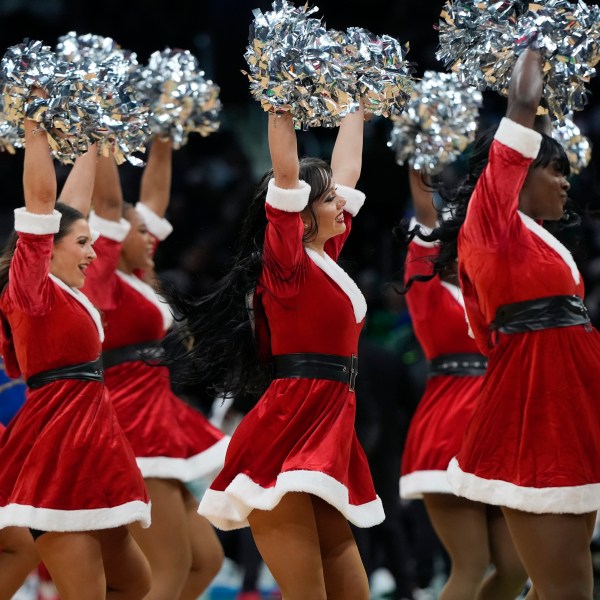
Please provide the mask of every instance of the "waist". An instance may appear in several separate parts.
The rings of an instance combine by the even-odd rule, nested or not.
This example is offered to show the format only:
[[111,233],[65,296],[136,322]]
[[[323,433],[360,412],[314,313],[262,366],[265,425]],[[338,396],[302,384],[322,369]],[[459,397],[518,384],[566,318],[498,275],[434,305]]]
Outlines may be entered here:
[[536,331],[552,328],[559,328],[580,325],[584,325],[591,330],[590,320],[585,305],[580,297],[573,295],[562,295],[534,299],[521,302],[502,305],[497,309],[495,317],[490,326],[490,330],[507,334]]
[[274,356],[274,379],[289,378],[305,378],[331,380],[348,384],[350,391],[354,391],[358,369],[358,357],[354,355],[348,357],[344,356],[315,353],[295,353]]
[[27,379],[26,384],[31,389],[36,389],[55,381],[71,379],[91,381],[103,382],[103,366],[101,356],[94,361],[87,362],[67,366],[49,370],[36,374]]
[[484,375],[487,367],[487,359],[482,355],[475,353],[453,353],[438,356],[430,361],[428,375],[429,377],[442,375],[457,376],[480,376]]
[[148,341],[112,349],[102,352],[102,359],[105,369],[127,362],[151,360],[163,357],[163,349],[159,346],[160,342],[159,340]]

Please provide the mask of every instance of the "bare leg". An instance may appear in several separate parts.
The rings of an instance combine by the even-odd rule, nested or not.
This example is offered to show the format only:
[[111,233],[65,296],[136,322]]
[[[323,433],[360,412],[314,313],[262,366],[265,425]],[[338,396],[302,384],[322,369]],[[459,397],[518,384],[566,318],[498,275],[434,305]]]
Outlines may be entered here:
[[305,493],[287,493],[275,508],[269,511],[253,510],[248,518],[256,544],[265,562],[279,586],[285,600],[326,600],[327,596],[326,592],[319,540],[311,496]]
[[152,505],[151,513],[152,525],[146,529],[141,528],[138,524],[132,525],[130,529],[150,564],[152,575],[151,589],[145,600],[172,600],[180,597],[192,566],[192,552],[188,529],[188,518],[179,482],[174,480],[150,478],[144,480]]
[[182,489],[186,509],[192,556],[192,563],[190,572],[183,591],[179,600],[195,600],[203,593],[222,567],[224,557],[223,548],[211,524],[203,517],[197,513],[198,503],[187,490]]
[[512,600],[521,593],[527,580],[527,574],[516,551],[506,522],[499,507],[493,506],[487,506],[487,514],[489,543],[493,565],[495,569],[486,580],[478,596],[478,600]]
[[106,600],[106,583],[102,558],[101,545],[96,532],[76,532],[72,533],[48,532],[37,538],[35,544],[39,554],[46,566],[59,593],[61,600]]
[[369,582],[354,538],[346,518],[334,507],[318,497],[312,496],[312,500],[318,533],[327,594],[327,600],[369,600]]
[[151,579],[150,567],[146,558],[125,525],[124,526],[97,532],[100,540],[105,573],[107,584],[106,600],[142,600],[150,589]]
[[449,494],[424,494],[424,503],[432,525],[451,560],[451,573],[440,596],[440,600],[475,600],[484,579],[490,563],[486,505]]
[[40,560],[32,536],[26,528],[16,527],[8,527],[0,530],[0,600],[10,600],[25,580],[30,572],[36,567]]
[[591,600],[593,592],[593,574],[590,547],[591,536],[595,515],[591,513],[578,515],[568,514],[540,514],[528,513],[503,507],[503,511],[516,547],[535,588],[539,600]]

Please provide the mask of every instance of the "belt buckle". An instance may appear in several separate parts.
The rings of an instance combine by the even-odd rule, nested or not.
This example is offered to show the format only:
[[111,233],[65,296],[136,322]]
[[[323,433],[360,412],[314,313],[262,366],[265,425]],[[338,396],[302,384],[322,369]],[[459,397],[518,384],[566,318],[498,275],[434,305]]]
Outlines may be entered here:
[[358,357],[353,354],[351,355],[350,368],[349,391],[355,391],[356,378],[358,373]]

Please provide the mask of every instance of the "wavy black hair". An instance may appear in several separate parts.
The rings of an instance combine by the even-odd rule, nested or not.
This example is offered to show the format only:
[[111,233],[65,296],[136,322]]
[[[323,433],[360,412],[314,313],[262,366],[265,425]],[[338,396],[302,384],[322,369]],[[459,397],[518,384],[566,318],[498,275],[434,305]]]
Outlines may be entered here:
[[[438,275],[443,276],[452,268],[458,256],[457,247],[459,231],[465,221],[468,205],[478,180],[489,161],[489,151],[498,127],[494,126],[479,132],[471,146],[466,175],[456,188],[450,188],[439,182],[432,182],[432,191],[437,191],[444,202],[444,207],[438,211],[440,215],[439,224],[428,236],[418,226],[407,232],[404,228],[404,243],[410,242],[416,236],[425,241],[439,243],[439,253],[432,258],[433,270],[432,275],[415,275],[410,278],[402,291],[406,293],[413,283],[419,281],[428,281]],[[568,158],[561,144],[546,134],[542,134],[542,139],[540,149],[537,156],[530,166],[530,169],[546,167],[555,161],[564,176],[570,176],[570,166]],[[579,223],[578,215],[569,207],[557,226],[571,227]],[[403,230],[402,226],[395,229],[396,237],[402,238]]]
[[[274,176],[270,170],[262,178],[250,205],[237,242],[231,269],[216,285],[212,292],[200,298],[184,295],[173,285],[163,287],[162,293],[174,310],[180,325],[167,335],[163,342],[164,357],[159,363],[176,367],[175,382],[185,386],[204,384],[218,394],[237,397],[242,394],[257,396],[263,393],[271,380],[270,347],[258,347],[255,331],[269,329],[259,299],[253,294],[263,266],[263,246],[266,227],[265,200],[269,180]],[[315,158],[303,158],[300,162],[299,178],[310,185],[308,208],[313,217],[311,225],[304,235],[303,242],[311,241],[317,235],[317,224],[314,203],[328,191],[332,184],[331,168],[325,161]],[[268,337],[264,342],[269,345]]]
[[[85,220],[85,216],[81,212],[74,208],[58,201],[55,206],[56,210],[61,213],[61,218],[58,232],[54,234],[54,244],[58,243],[62,238],[70,232],[72,227],[75,222],[81,219]],[[8,239],[4,249],[0,257],[0,294],[3,292],[9,280],[9,274],[10,266],[16,247],[18,236],[16,232],[12,232]]]

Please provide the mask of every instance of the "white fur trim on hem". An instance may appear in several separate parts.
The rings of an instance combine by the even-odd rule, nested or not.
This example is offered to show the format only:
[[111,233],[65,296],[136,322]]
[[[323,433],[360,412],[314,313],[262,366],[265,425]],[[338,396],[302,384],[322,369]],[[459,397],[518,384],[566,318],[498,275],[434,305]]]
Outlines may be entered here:
[[417,499],[422,498],[424,493],[440,493],[453,494],[447,476],[446,470],[425,470],[423,471],[417,471],[404,475],[400,479],[400,497],[404,499]]
[[118,221],[110,220],[99,216],[92,210],[89,217],[89,222],[90,228],[97,230],[102,236],[107,238],[116,242],[123,242],[127,236],[131,228],[130,224],[126,219],[122,218]]
[[142,218],[151,234],[160,241],[162,241],[168,237],[174,229],[167,219],[161,217],[146,205],[139,201],[135,206],[135,209]]
[[85,309],[87,311],[94,322],[98,331],[100,342],[104,342],[104,333],[101,316],[99,312],[86,295],[81,292],[80,291],[69,286],[61,280],[52,274],[49,274],[49,278],[58,286],[79,302]]
[[144,478],[174,479],[184,482],[189,482],[213,473],[218,469],[222,468],[230,439],[227,435],[205,451],[188,458],[175,458],[162,456],[150,457],[136,457],[136,461]]
[[54,209],[52,214],[43,214],[29,213],[25,207],[21,207],[14,210],[14,227],[17,232],[39,235],[55,234],[59,231],[60,221],[62,216],[60,212]]
[[[429,235],[432,233],[433,229],[424,225],[417,221],[416,217],[412,217],[409,226],[409,230],[411,230],[418,226],[424,235]],[[412,243],[414,243],[419,246],[427,248],[433,248],[437,246],[436,242],[430,242],[422,239],[417,235],[412,239]]]
[[364,193],[354,188],[340,184],[336,184],[335,186],[337,194],[343,198],[346,202],[344,210],[353,216],[356,216],[364,204],[366,197]]
[[372,501],[362,505],[350,505],[348,498],[348,488],[324,472],[304,470],[296,470],[279,473],[274,487],[263,488],[244,474],[238,474],[224,492],[209,489],[205,492],[197,512],[204,516],[216,527],[223,530],[231,530],[248,526],[247,517],[253,509],[272,510],[287,492],[305,492],[319,497],[333,506],[349,521],[355,525],[362,528],[371,527],[382,522],[385,517],[381,501],[378,496]]
[[355,316],[356,322],[359,323],[363,320],[366,314],[367,308],[366,300],[357,285],[347,273],[327,254],[323,256],[314,250],[305,247],[306,252],[313,262],[331,278],[342,290],[349,298],[352,304]]
[[535,159],[538,155],[541,144],[542,137],[540,133],[519,124],[504,116],[495,134],[496,140],[506,146],[518,152],[526,158]]
[[575,486],[538,488],[518,486],[512,483],[500,480],[492,480],[481,478],[473,474],[462,471],[456,458],[452,458],[447,471],[450,485],[453,492],[457,495],[488,504],[508,507],[514,509],[537,514],[581,514],[595,511],[600,508],[600,483]]
[[289,189],[280,188],[275,185],[275,180],[271,179],[268,183],[268,187],[266,197],[266,203],[279,210],[286,212],[301,212],[307,206],[311,189],[309,184],[302,180],[299,180],[299,188]]
[[580,281],[580,273],[571,253],[559,240],[530,217],[518,210],[517,213],[526,227],[529,230],[540,238],[558,254],[562,258],[569,268],[576,284],[579,285]]
[[63,510],[35,507],[27,505],[11,504],[0,507],[0,529],[10,526],[27,527],[44,531],[71,532],[109,529],[139,521],[143,528],[149,527],[151,522],[151,505],[138,500],[129,502],[118,506],[96,509]]

